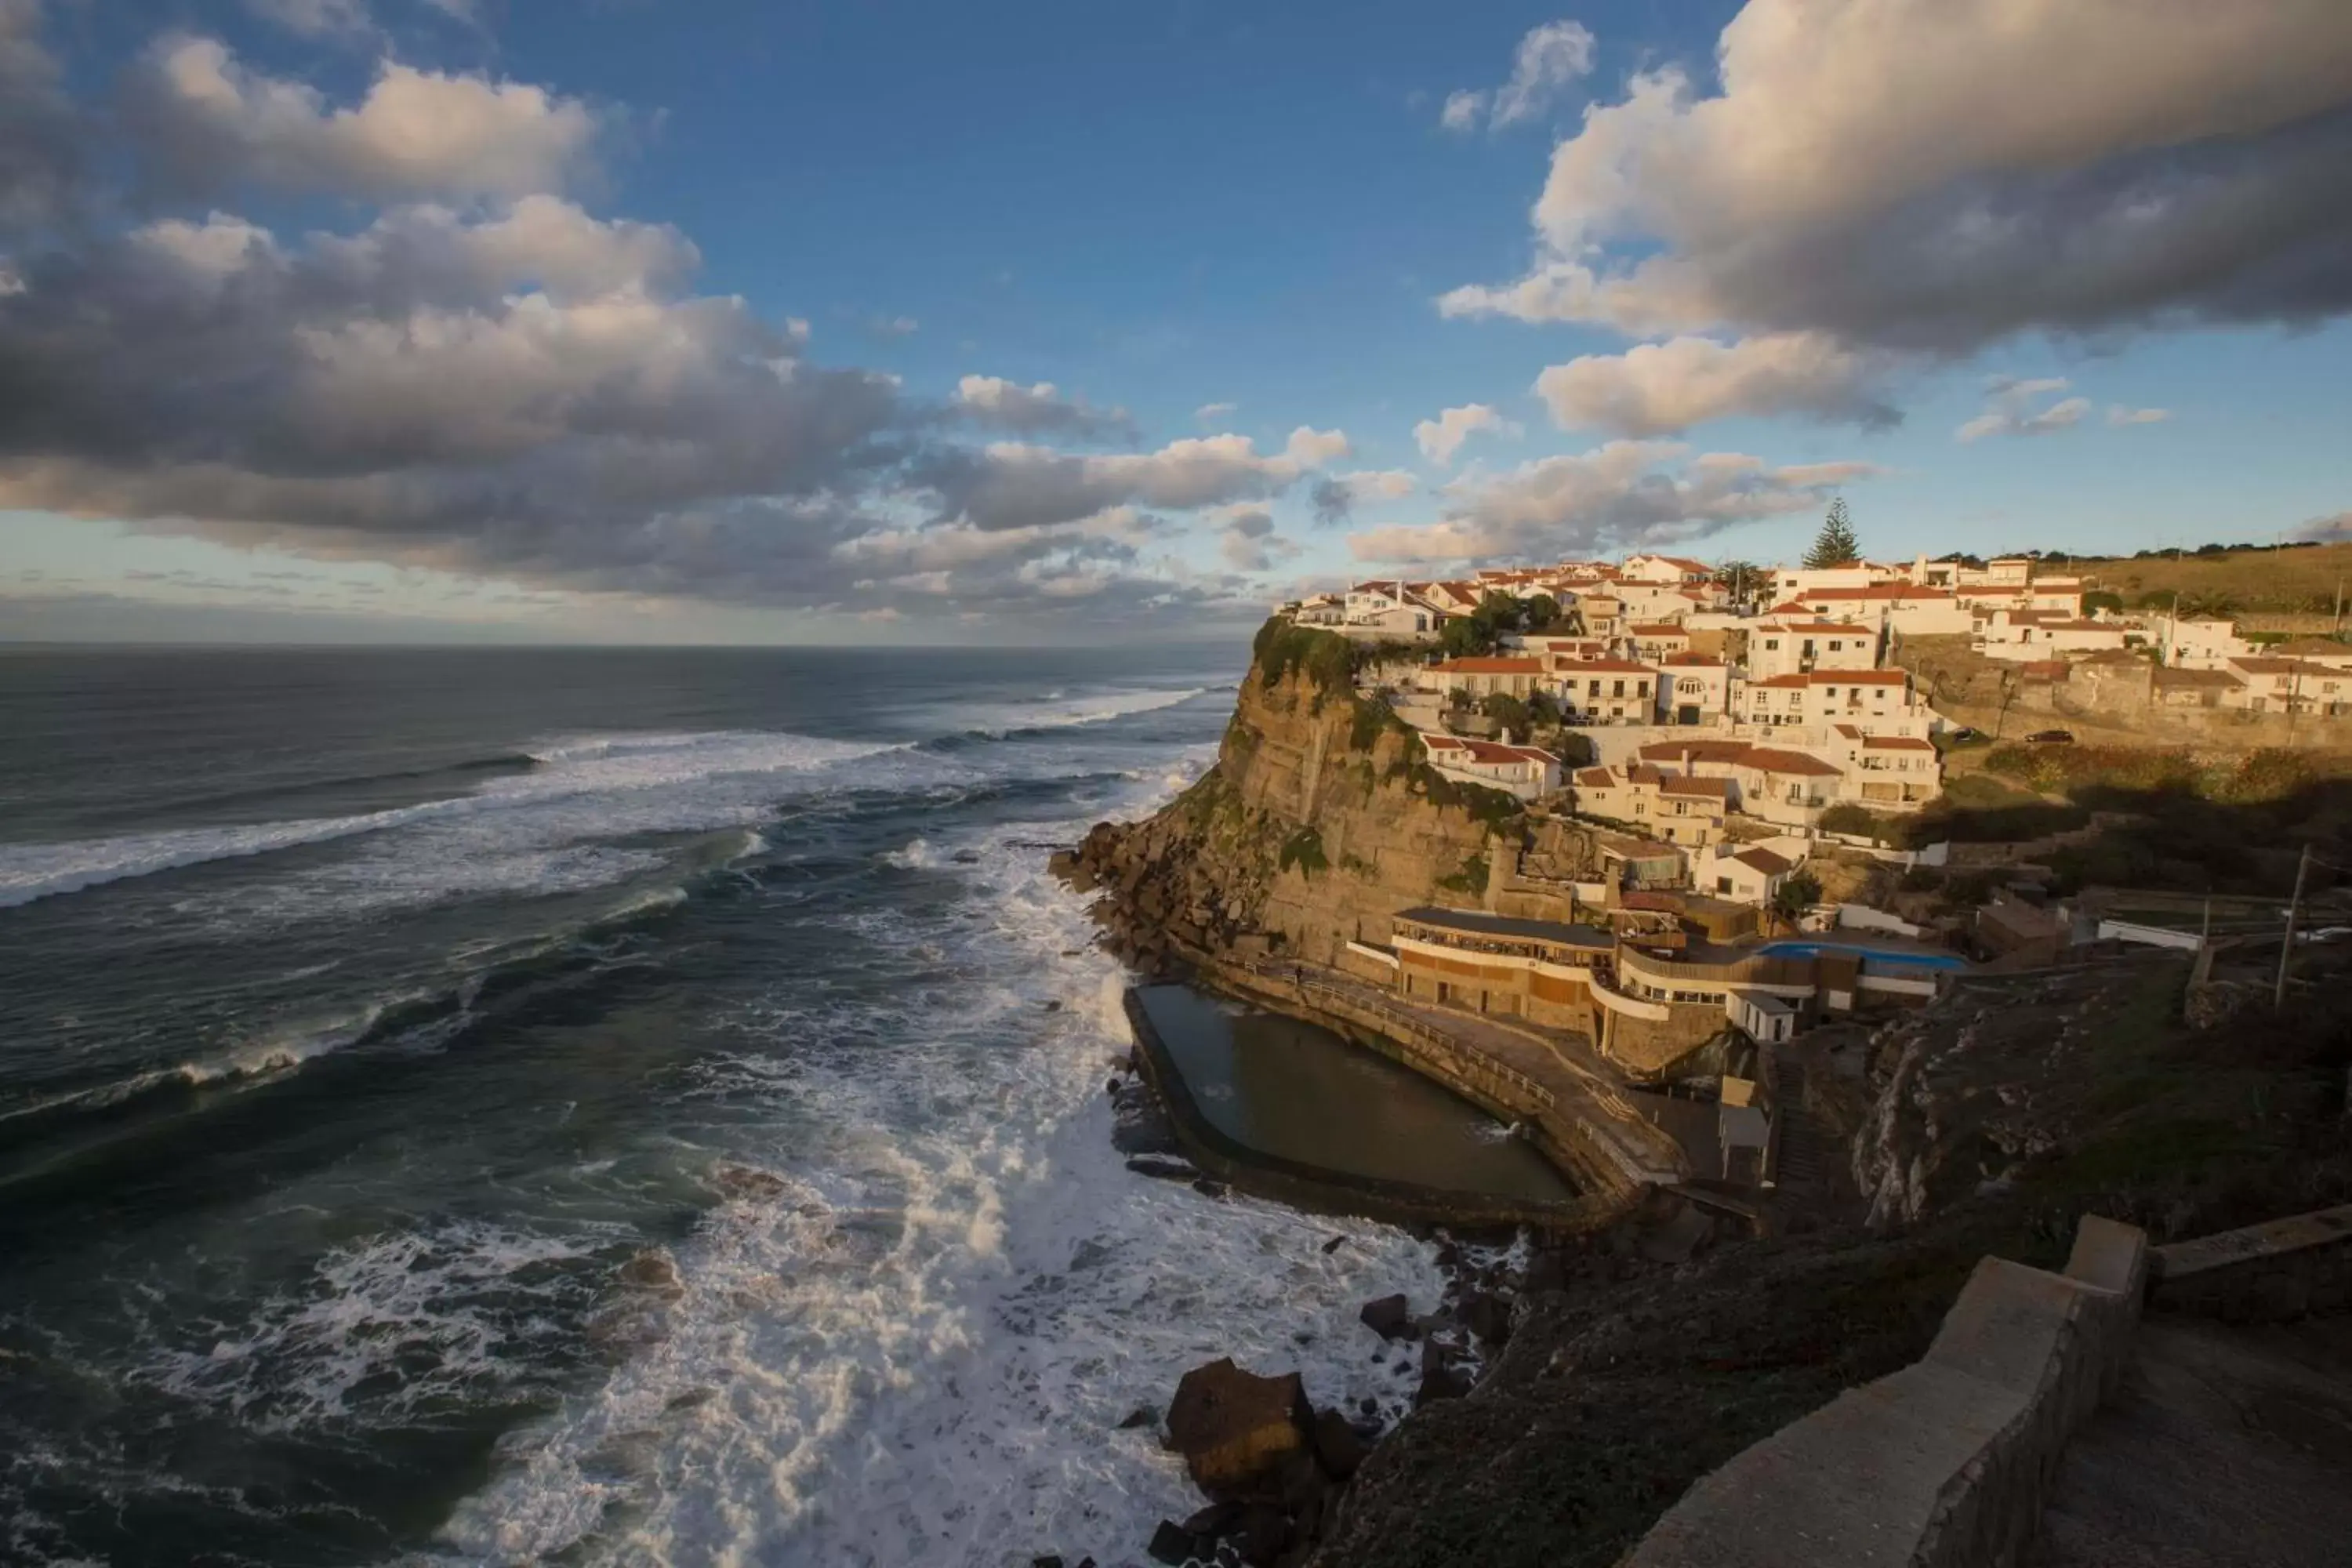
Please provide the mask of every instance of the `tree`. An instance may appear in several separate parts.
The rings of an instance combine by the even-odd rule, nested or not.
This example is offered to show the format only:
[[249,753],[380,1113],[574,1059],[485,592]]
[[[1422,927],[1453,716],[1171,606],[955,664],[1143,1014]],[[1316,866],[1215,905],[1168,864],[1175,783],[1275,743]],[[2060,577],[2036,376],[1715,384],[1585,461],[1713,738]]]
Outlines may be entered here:
[[1527,629],[1537,630],[1547,628],[1559,619],[1560,611],[1558,600],[1549,594],[1538,593],[1523,601],[1521,606],[1526,622]]
[[1804,568],[1817,570],[1853,564],[1860,559],[1857,539],[1852,526],[1849,510],[1843,497],[1832,500],[1815,542],[1803,559]]
[[1440,635],[1440,647],[1448,658],[1477,657],[1490,653],[1496,645],[1495,636],[1490,628],[1475,616],[1455,616],[1447,619]]
[[1810,872],[1800,870],[1785,878],[1771,896],[1771,910],[1791,928],[1795,927],[1801,916],[1820,901],[1823,890],[1820,880]]
[[1509,595],[1497,591],[1488,591],[1472,615],[1472,618],[1479,623],[1488,635],[1490,642],[1502,631],[1517,629],[1525,615],[1520,601]]
[[1715,569],[1713,584],[1727,590],[1735,605],[1745,603],[1751,592],[1765,580],[1765,574],[1752,563],[1736,560],[1720,564]]
[[1530,712],[1528,703],[1507,693],[1495,692],[1485,698],[1481,706],[1484,713],[1496,721],[1506,733],[1525,739],[1529,728]]

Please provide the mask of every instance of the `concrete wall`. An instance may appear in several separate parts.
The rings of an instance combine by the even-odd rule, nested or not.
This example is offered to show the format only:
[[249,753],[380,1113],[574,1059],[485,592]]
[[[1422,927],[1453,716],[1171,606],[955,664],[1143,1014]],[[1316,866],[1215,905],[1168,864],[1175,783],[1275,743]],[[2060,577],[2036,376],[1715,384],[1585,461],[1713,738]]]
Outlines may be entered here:
[[2116,1385],[2126,1363],[2148,1268],[2145,1236],[2136,1228],[2085,1215],[2063,1275],[1989,1257],[1977,1268],[1922,1362],[1857,1389],[1755,1445],[1696,1483],[1623,1561],[1624,1568],[1944,1568],[2011,1563],[2033,1532],[2068,1439]]
[[2157,1248],[2152,1301],[2162,1309],[2220,1318],[2231,1322],[2281,1321],[2324,1310],[2340,1311],[2352,1302],[2352,1205],[2344,1205]]

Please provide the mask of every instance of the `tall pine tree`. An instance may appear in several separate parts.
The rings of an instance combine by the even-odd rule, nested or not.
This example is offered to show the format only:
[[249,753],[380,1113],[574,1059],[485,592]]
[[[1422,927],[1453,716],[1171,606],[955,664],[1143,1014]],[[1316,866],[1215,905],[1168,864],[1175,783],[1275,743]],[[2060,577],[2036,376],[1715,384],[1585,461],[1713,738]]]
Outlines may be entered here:
[[1860,560],[1858,545],[1845,501],[1840,497],[1832,500],[1816,541],[1803,559],[1803,566],[1808,569],[1823,569],[1853,564]]

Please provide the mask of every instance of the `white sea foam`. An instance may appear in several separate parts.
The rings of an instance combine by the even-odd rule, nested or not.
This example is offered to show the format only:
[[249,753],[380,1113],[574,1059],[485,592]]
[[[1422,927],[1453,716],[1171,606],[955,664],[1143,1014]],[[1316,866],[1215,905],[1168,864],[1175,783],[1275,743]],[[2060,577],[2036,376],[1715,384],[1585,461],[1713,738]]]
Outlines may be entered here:
[[523,1562],[566,1551],[589,1563],[775,1562],[903,1567],[1021,1563],[1040,1552],[1132,1561],[1155,1519],[1197,1507],[1197,1495],[1150,1431],[1118,1429],[1129,1410],[1163,1405],[1183,1370],[1223,1353],[1265,1371],[1298,1367],[1320,1404],[1374,1399],[1393,1415],[1410,1395],[1412,1369],[1354,1321],[1361,1300],[1397,1289],[1431,1301],[1440,1287],[1429,1248],[1385,1226],[1321,1219],[1132,1175],[1111,1147],[1103,1074],[1128,1042],[1118,966],[1092,948],[1080,905],[1003,835],[943,847],[977,852],[965,897],[947,910],[861,910],[855,929],[903,986],[880,999],[783,984],[745,1034],[778,1044],[707,1065],[701,1094],[730,1109],[771,1108],[772,1184],[738,1184],[678,1255],[685,1294],[656,1311],[647,1343],[595,1392],[509,1444],[505,1470],[446,1523],[446,1554],[466,1562]]
[[1205,687],[1177,689],[1142,689],[1117,691],[1079,699],[1067,699],[1058,692],[1049,693],[1042,702],[1012,704],[959,704],[952,711],[953,719],[972,732],[998,737],[1024,731],[1045,730],[1096,724],[1124,717],[1171,708],[1204,694]]
[[586,1242],[535,1236],[478,1221],[459,1220],[419,1230],[396,1230],[327,1253],[304,1285],[260,1304],[247,1325],[199,1345],[168,1331],[156,1336],[164,1346],[131,1372],[133,1378],[196,1402],[223,1408],[260,1431],[288,1431],[332,1425],[400,1426],[543,1376],[546,1355],[562,1331],[551,1308],[587,1290],[580,1271],[562,1267],[589,1255]]
[[290,899],[289,916],[314,918],[321,901],[347,910],[509,889],[564,891],[615,883],[661,865],[657,856],[593,843],[622,833],[743,826],[779,794],[778,779],[819,776],[904,747],[758,731],[580,738],[542,748],[537,769],[489,779],[471,794],[355,816],[160,832],[62,843],[0,846],[0,908],[187,867],[362,837],[372,839],[365,851],[316,869],[308,901],[303,889],[273,889],[248,900],[255,905]]
[[199,1087],[274,1077],[368,1037],[392,1007],[426,999],[419,991],[383,998],[349,1013],[328,1018],[280,1024],[257,1036],[210,1055],[144,1070],[127,1077],[51,1096],[0,1112],[0,1122],[65,1110],[96,1110],[127,1101],[157,1089],[174,1086]]

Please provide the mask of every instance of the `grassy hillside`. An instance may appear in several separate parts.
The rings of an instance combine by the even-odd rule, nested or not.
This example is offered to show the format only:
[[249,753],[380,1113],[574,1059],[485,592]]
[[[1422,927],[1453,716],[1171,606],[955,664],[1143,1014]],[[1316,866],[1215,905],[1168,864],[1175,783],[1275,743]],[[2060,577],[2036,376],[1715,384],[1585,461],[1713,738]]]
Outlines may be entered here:
[[2044,566],[2044,573],[2073,571],[2086,578],[2085,586],[2120,593],[2127,605],[2137,605],[2148,596],[2178,594],[2227,607],[2227,612],[2284,614],[2333,612],[2339,578],[2352,594],[2352,543],[2279,548],[2242,548],[2214,554],[2111,558],[2077,557],[2066,564]]

